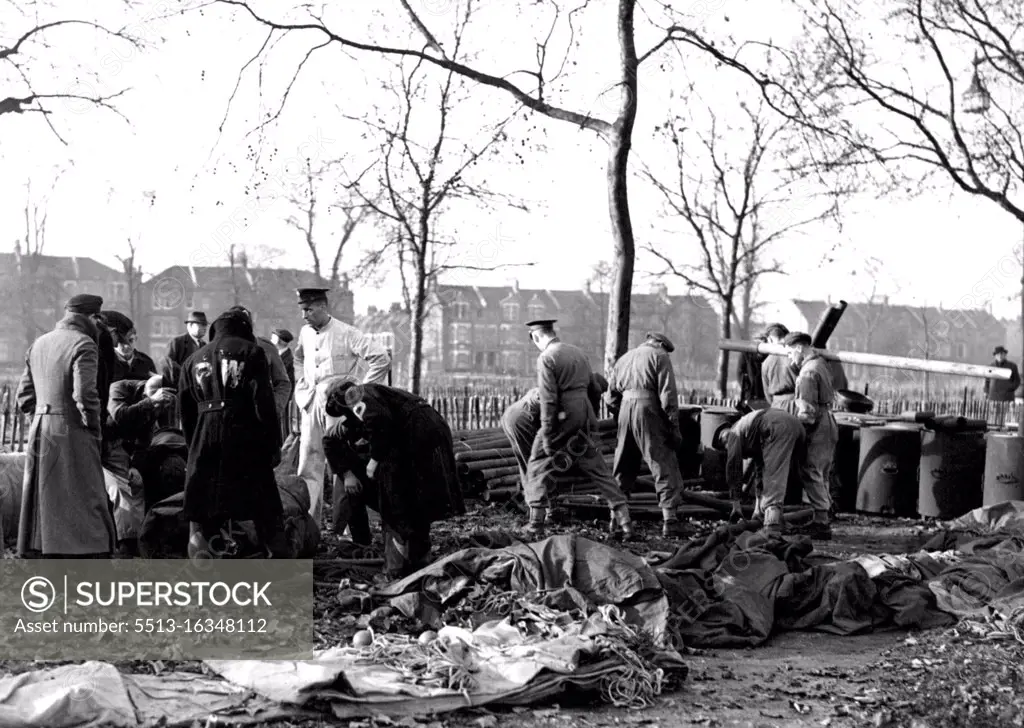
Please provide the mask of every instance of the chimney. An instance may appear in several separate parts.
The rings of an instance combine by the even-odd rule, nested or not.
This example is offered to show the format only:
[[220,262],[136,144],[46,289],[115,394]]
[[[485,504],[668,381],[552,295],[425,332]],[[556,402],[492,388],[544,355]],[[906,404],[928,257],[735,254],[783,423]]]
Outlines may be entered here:
[[883,305],[888,306],[889,304],[889,297],[890,296],[887,295],[883,296]]
[[372,316],[378,313],[378,310],[376,306],[370,305],[367,309],[367,314],[368,316]]
[[588,278],[584,283],[584,292],[589,296],[592,292],[592,281]]
[[397,302],[392,302],[390,309],[390,313],[401,313],[403,308],[401,303]]

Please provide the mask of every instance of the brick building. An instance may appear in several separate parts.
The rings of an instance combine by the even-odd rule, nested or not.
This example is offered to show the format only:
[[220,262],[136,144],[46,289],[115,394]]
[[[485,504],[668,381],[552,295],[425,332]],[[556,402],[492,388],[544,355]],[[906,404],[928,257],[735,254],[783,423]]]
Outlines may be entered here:
[[130,309],[127,279],[125,273],[88,257],[23,254],[18,244],[13,253],[0,253],[0,309],[5,313],[0,319],[0,376],[5,379],[20,376],[28,346],[40,335],[50,330],[63,315],[63,307],[68,298],[80,292],[103,296],[105,308],[129,313]]
[[[523,378],[534,377],[537,353],[524,328],[525,321],[542,318],[558,318],[558,330],[565,340],[586,350],[595,369],[602,370],[606,330],[608,295],[590,290],[557,290],[523,289],[517,286],[453,286],[440,284],[435,288],[424,329],[423,374],[426,379],[441,375],[462,378],[485,376]],[[670,296],[663,287],[648,293],[633,293],[630,346],[637,346],[648,330],[665,331],[677,346],[673,357],[678,375],[692,380],[709,376],[715,365],[718,317],[705,299],[687,296]],[[408,317],[397,305],[387,313],[372,309],[356,322],[364,331],[393,333],[397,378],[405,371],[409,337]]]
[[[169,341],[185,331],[184,320],[189,312],[195,310],[204,311],[211,322],[221,313],[233,305],[240,304],[252,310],[257,335],[268,336],[272,329],[282,327],[297,335],[303,323],[296,302],[296,288],[320,286],[314,273],[296,269],[256,268],[237,266],[174,266],[148,279],[141,286],[139,313],[136,325],[139,335],[139,348],[157,360],[164,355]],[[335,316],[351,324],[353,320],[353,295],[346,280],[330,298]]]

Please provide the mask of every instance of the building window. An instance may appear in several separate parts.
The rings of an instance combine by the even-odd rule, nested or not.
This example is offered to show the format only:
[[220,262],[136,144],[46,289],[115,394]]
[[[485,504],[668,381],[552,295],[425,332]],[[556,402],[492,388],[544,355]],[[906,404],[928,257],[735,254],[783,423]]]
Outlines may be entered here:
[[529,320],[537,320],[545,318],[545,306],[539,302],[531,302],[528,308]]
[[503,362],[503,368],[507,374],[518,374],[522,369],[522,352],[518,351],[505,351],[502,356]]
[[168,317],[153,317],[151,324],[151,335],[155,338],[170,338],[177,335],[178,324],[177,319]]
[[[505,324],[501,327],[499,340],[501,345],[515,344],[526,338],[523,332],[514,327]],[[519,338],[523,335],[523,339]]]
[[453,312],[455,320],[463,321],[469,319],[469,303],[465,301],[456,301],[453,305]]
[[467,344],[471,343],[471,324],[467,323],[453,323],[451,326],[451,339],[454,344]]
[[175,282],[171,284],[167,284],[161,281],[154,287],[152,304],[154,309],[159,310],[172,310],[176,309],[181,305],[183,296],[180,285]]
[[76,295],[78,292],[78,282],[74,280],[67,280],[63,282],[63,287],[66,294],[70,296]]
[[520,316],[520,306],[518,302],[514,301],[509,301],[501,303],[503,321],[518,323]]
[[189,310],[189,311],[194,310],[195,296],[194,292],[190,291],[185,294],[185,300],[184,302],[185,308]]
[[486,352],[486,367],[490,369],[495,368],[497,356],[496,352]]
[[112,282],[108,284],[108,290],[107,295],[111,301],[127,301],[128,299],[127,284],[123,282]]
[[450,361],[452,369],[459,370],[469,369],[471,365],[471,353],[467,350],[454,350],[450,352]]
[[966,344],[962,342],[955,343],[956,358],[959,360],[966,359],[967,357],[967,349]]

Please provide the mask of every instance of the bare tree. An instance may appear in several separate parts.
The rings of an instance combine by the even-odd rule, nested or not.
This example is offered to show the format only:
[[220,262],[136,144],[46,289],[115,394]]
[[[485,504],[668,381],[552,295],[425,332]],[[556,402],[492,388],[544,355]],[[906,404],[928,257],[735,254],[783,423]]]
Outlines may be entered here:
[[[598,294],[597,298],[600,308],[602,320],[608,321],[609,311],[609,303],[615,280],[615,269],[612,263],[602,260],[592,266],[591,273],[586,282],[589,290]],[[603,352],[606,348],[608,331],[606,327],[601,334],[601,346]]]
[[343,254],[358,229],[370,220],[372,209],[355,187],[362,181],[368,169],[357,175],[348,184],[332,178],[347,164],[347,160],[333,160],[317,165],[307,158],[300,180],[288,194],[287,200],[294,209],[285,222],[301,233],[312,258],[314,275],[333,291],[340,286],[342,275],[341,263]]
[[[1024,47],[1019,38],[1024,19],[1019,3],[990,0],[899,0],[884,18],[885,33],[874,33],[869,25],[880,20],[859,5],[826,0],[803,0],[807,42],[800,50],[799,64],[825,78],[831,92],[814,114],[814,126],[835,131],[857,125],[867,128],[869,118],[877,120],[861,147],[861,157],[881,163],[894,181],[913,192],[928,188],[915,182],[941,180],[964,193],[988,200],[1024,225],[1024,140],[1020,126],[1024,105]],[[975,296],[967,296],[958,303],[961,308],[976,308]],[[794,96],[802,91],[799,83],[792,84]],[[968,65],[973,54],[973,75]]]
[[139,305],[139,293],[141,288],[142,270],[137,264],[137,242],[129,237],[127,243],[128,253],[124,256],[117,256],[124,272],[128,298],[129,316],[133,321],[138,321]]
[[[691,289],[709,295],[720,309],[720,338],[731,339],[733,327],[749,326],[754,284],[765,275],[782,272],[779,262],[767,260],[771,245],[837,213],[838,191],[814,188],[810,173],[788,169],[785,160],[789,152],[791,124],[762,102],[752,106],[739,101],[741,124],[724,123],[712,108],[706,109],[706,117],[689,98],[691,110],[686,118],[669,118],[660,131],[675,151],[672,177],[645,168],[645,176],[661,194],[667,218],[681,221],[690,241],[695,239],[699,253],[695,262],[682,262],[669,244],[644,246],[665,266],[665,271],[683,281]],[[726,397],[729,374],[729,351],[719,351],[717,379],[720,396]],[[742,321],[736,314],[737,294],[745,304]]]
[[[89,108],[103,109],[127,120],[114,104],[128,89],[106,90],[103,75],[96,67],[110,64],[75,64],[72,53],[65,55],[62,49],[94,37],[98,48],[111,43],[113,60],[141,50],[145,44],[140,34],[123,27],[111,27],[81,16],[87,5],[81,4],[74,13],[54,2],[39,0],[11,1],[4,4],[7,9],[0,16],[0,77],[0,116],[8,114],[39,114],[62,144],[68,144],[55,123],[55,117],[73,115]],[[110,0],[105,10],[129,12],[140,5],[134,0]],[[155,16],[148,19],[150,27],[161,19]],[[62,83],[59,79],[63,76],[70,80]]]
[[[459,140],[454,133],[457,107],[466,103],[464,82],[451,70],[434,80],[422,59],[412,59],[396,65],[394,88],[397,114],[380,113],[380,122],[370,122],[381,136],[380,159],[373,167],[379,172],[375,181],[353,181],[351,186],[362,194],[362,201],[384,227],[384,244],[369,254],[369,266],[396,261],[409,321],[409,390],[418,394],[421,380],[424,322],[429,312],[428,296],[441,273],[459,270],[494,270],[506,266],[482,264],[456,252],[458,239],[442,231],[439,221],[455,201],[486,206],[496,202],[513,203],[472,176],[474,167],[506,139],[506,128],[515,115],[504,118],[473,143]],[[459,33],[453,53],[458,56]]]
[[[455,40],[479,6],[470,0],[455,0],[445,16],[455,20],[445,35],[430,27],[407,0],[396,0],[415,39],[407,45],[393,45],[394,27],[389,27],[389,42],[381,43],[358,39],[347,33],[342,22],[328,23],[305,3],[294,9],[306,17],[296,21],[276,20],[254,9],[247,0],[214,0],[221,4],[233,6],[267,30],[267,38],[243,72],[273,46],[272,40],[284,34],[305,34],[315,40],[296,70],[296,76],[315,51],[334,45],[348,52],[383,54],[395,58],[417,59],[491,89],[498,90],[533,112],[598,134],[608,147],[607,177],[609,214],[614,243],[615,282],[609,305],[605,366],[609,369],[628,346],[631,296],[635,259],[635,242],[628,195],[629,163],[639,95],[638,77],[642,66],[660,57],[667,46],[695,48],[724,67],[737,68],[740,64],[723,54],[692,27],[692,14],[680,20],[667,2],[659,5],[664,17],[654,18],[655,7],[645,8],[641,14],[660,38],[647,50],[639,53],[636,47],[636,0],[616,0],[613,6],[619,59],[613,88],[618,95],[608,119],[599,117],[592,108],[573,108],[559,99],[565,94],[564,70],[580,63],[571,53],[578,47],[577,33],[580,14],[606,9],[582,0],[573,3],[556,0],[539,0],[526,6],[521,14],[545,25],[536,36],[503,46],[503,50],[525,48],[530,56],[525,62],[517,60],[507,72],[485,72],[486,62],[471,62],[452,54]],[[479,38],[482,57],[492,40],[493,27],[487,38]],[[516,76],[528,79],[523,85],[512,81]],[[549,24],[540,18],[545,11],[551,19]],[[565,40],[561,52],[555,44]]]

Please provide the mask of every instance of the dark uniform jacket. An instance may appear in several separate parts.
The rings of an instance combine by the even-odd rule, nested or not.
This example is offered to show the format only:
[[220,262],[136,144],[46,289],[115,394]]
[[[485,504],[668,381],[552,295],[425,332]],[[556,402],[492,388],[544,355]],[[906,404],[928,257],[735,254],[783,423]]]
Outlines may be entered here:
[[183,365],[187,358],[196,352],[201,346],[190,334],[186,333],[172,339],[167,348],[166,356],[170,359],[174,361],[179,365]]
[[1009,402],[1014,400],[1016,391],[1021,382],[1020,376],[1017,365],[1013,362],[1008,360],[1002,363],[994,361],[988,366],[1005,368],[1010,370],[1012,375],[1010,380],[985,380],[985,393],[988,400],[993,401]]
[[372,480],[377,485],[374,501],[365,504],[379,512],[383,521],[404,537],[414,533],[423,525],[466,512],[457,476],[452,436],[448,424],[425,400],[406,391],[374,383],[363,384],[347,389],[345,380],[339,380],[326,391],[325,411],[328,415],[345,419],[330,428],[323,440],[325,453],[332,469],[349,470],[344,458],[360,440],[368,440],[370,457],[379,464]]
[[145,396],[145,380],[121,380],[112,385],[107,409],[110,438],[111,455],[106,464],[107,468],[122,477],[128,477],[128,471],[131,466],[131,459],[136,451],[147,447],[157,423],[159,414],[157,405]]
[[740,359],[739,370],[739,375],[741,395],[741,400],[745,401],[766,400],[764,385],[762,377],[762,365],[766,357],[756,353],[744,353]]
[[112,382],[124,380],[146,380],[157,373],[156,365],[151,357],[140,351],[136,350],[131,361],[127,362],[115,354]]
[[281,433],[278,426],[267,358],[252,332],[251,324],[243,314],[229,314],[217,318],[215,338],[190,357],[183,368],[178,388],[180,416],[189,448],[185,490],[184,515],[193,522],[213,522],[224,519],[267,521],[281,516],[283,511],[273,469],[280,460]]
[[538,384],[540,404],[540,437],[544,452],[550,454],[562,449],[581,431],[588,432],[596,423],[596,416],[589,401],[588,392],[591,385],[592,372],[587,355],[580,348],[561,342],[556,336],[540,354],[537,360]]
[[832,384],[832,375],[827,361],[817,355],[813,355],[804,360],[801,366],[795,388],[797,412],[798,419],[803,423],[809,425],[817,424],[832,406],[835,396],[835,390]]

